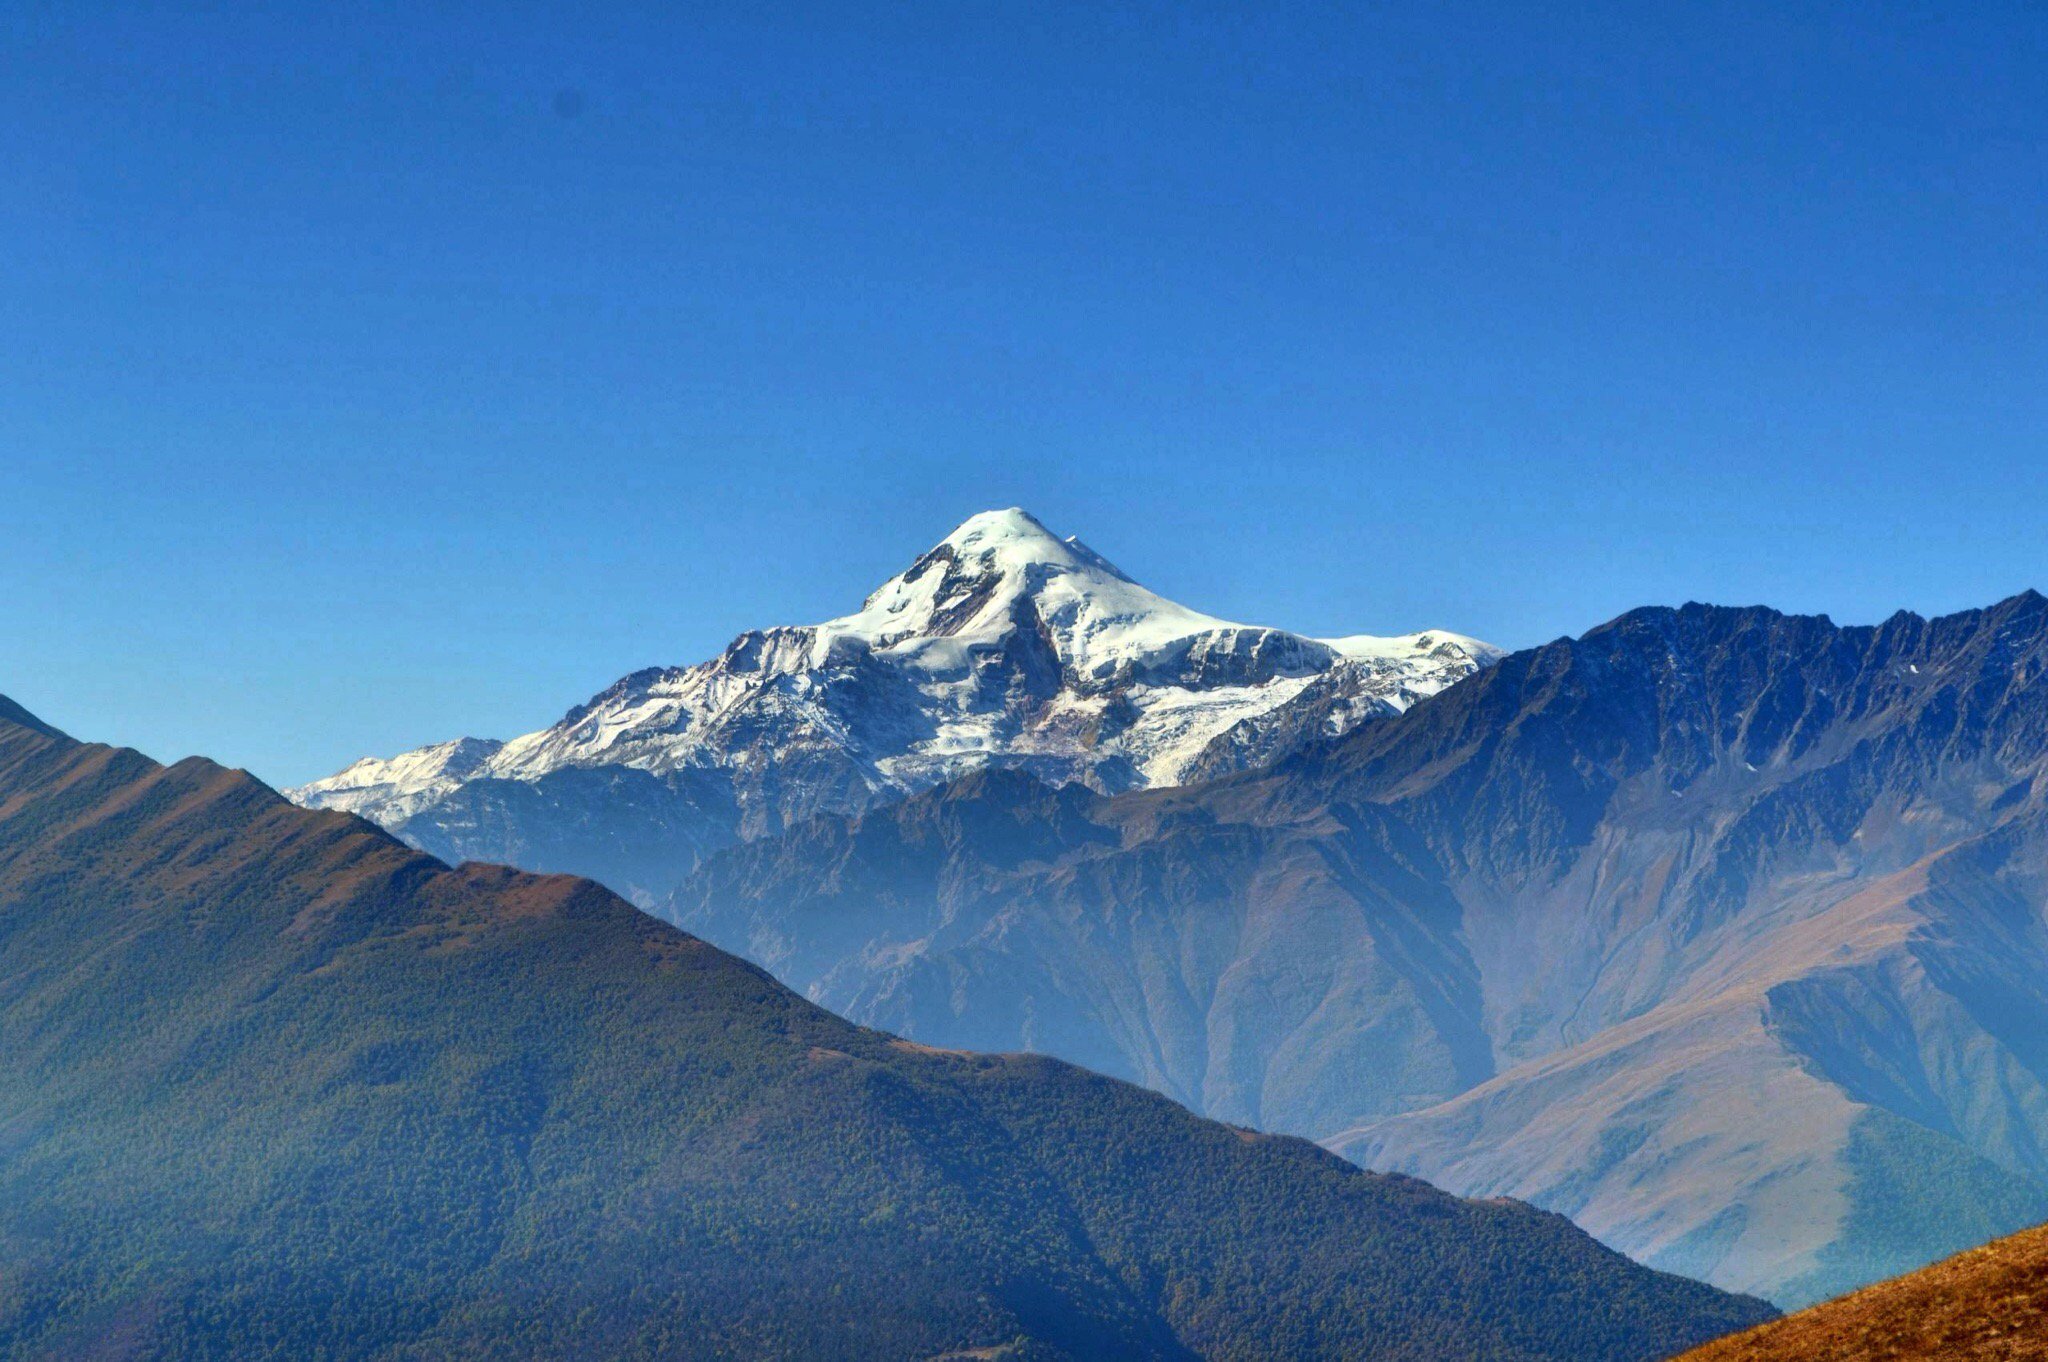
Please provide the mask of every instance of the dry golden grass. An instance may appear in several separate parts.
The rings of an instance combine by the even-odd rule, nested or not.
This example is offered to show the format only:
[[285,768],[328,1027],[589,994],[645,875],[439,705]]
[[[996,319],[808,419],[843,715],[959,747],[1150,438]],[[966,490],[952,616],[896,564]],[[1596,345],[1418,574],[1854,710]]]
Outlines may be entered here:
[[2048,1359],[2048,1225],[1955,1256],[1915,1273],[1878,1284],[1685,1354],[1678,1362],[1917,1362],[2015,1362],[2020,1359]]

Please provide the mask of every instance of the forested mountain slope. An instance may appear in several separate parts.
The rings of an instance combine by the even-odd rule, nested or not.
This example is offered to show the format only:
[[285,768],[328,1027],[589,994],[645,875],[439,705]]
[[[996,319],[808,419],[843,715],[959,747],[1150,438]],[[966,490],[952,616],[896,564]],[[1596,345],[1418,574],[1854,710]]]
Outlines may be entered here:
[[1762,1305],[1633,1265],[1554,1216],[1512,1203],[1458,1201],[1409,1178],[1368,1175],[1310,1144],[1207,1123],[1153,1094],[1040,1057],[940,1053],[850,1025],[587,881],[435,862],[353,816],[300,810],[244,774],[194,759],[164,768],[128,750],[76,743],[0,700],[0,1356],[28,1358],[1137,1358],[1649,1359],[1759,1319]]

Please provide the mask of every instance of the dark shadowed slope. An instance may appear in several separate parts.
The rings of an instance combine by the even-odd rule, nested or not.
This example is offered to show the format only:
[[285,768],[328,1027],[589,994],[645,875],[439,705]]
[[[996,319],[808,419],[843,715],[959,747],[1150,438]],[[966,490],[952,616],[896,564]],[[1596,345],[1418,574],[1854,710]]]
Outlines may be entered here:
[[1646,1262],[1794,1301],[1822,1298],[2048,1217],[2048,601],[2029,593],[1984,610],[1856,628],[1754,608],[1649,609],[1507,660],[1408,709],[1259,773],[1111,799],[991,772],[859,817],[827,819],[715,857],[668,905],[675,919],[856,1020],[939,1044],[1042,1049],[1155,1087],[1213,1116],[1320,1138],[1371,1167],[1401,1169],[1468,1195],[1511,1195],[1555,1209]]
[[2048,1356],[2048,1226],[2009,1237],[1900,1278],[1887,1281],[1687,1354],[1680,1362],[2028,1362]]
[[1555,1217],[1516,1204],[1460,1202],[1408,1178],[1367,1175],[1309,1144],[1210,1124],[1149,1093],[1045,1059],[938,1053],[852,1026],[586,881],[438,863],[348,815],[298,810],[246,775],[194,759],[164,768],[130,751],[74,743],[7,707],[0,721],[0,1356],[72,1358],[932,1357],[1109,1358],[1649,1359],[1761,1318],[1760,1304],[1636,1267]]

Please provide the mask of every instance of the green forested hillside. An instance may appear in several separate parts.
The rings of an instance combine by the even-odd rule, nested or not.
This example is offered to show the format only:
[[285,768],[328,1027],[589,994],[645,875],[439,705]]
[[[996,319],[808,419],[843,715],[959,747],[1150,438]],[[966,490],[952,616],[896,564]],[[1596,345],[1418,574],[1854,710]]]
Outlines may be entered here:
[[1633,1266],[1559,1219],[1516,1204],[1460,1202],[1411,1179],[1367,1175],[1313,1146],[1206,1122],[1149,1093],[1042,1058],[937,1053],[849,1025],[586,881],[440,864],[350,817],[297,810],[248,776],[193,759],[166,769],[132,752],[71,742],[0,700],[0,1356],[77,1358],[917,1358],[959,1354],[1019,1358],[1649,1359],[1766,1317],[1763,1305]]

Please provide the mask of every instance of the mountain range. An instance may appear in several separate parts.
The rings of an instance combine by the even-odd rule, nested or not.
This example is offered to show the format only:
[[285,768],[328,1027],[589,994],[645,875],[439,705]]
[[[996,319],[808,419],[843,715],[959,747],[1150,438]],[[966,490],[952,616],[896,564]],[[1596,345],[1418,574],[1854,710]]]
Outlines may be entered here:
[[1649,1263],[1796,1305],[1907,1269],[2048,1216],[2048,849],[2043,822],[2048,736],[2048,604],[2031,592],[1982,610],[1856,627],[1759,608],[1647,607],[1576,637],[1508,655],[1453,634],[1323,641],[1223,624],[1167,603],[1019,511],[977,516],[843,622],[746,636],[715,663],[632,677],[532,738],[359,765],[294,796],[358,809],[435,853],[586,870],[851,1019],[935,1045],[1049,1053],[1142,1083],[1219,1119],[1310,1137],[1371,1167],[1409,1172],[1470,1196],[1514,1196],[1559,1212]]
[[592,875],[645,906],[658,902],[709,852],[826,812],[860,810],[989,766],[1027,770],[1045,780],[1111,792],[1180,782],[1263,764],[1305,743],[1393,713],[1496,659],[1498,649],[1449,632],[1319,639],[1209,617],[1153,594],[1077,539],[1056,537],[1031,515],[1013,508],[976,515],[867,598],[860,612],[822,624],[747,632],[706,663],[633,672],[543,730],[506,742],[466,737],[384,759],[367,759],[288,793],[304,806],[358,812],[433,854]]
[[1561,1212],[1641,1260],[1795,1305],[1907,1269],[2048,1215],[2048,603],[2030,592],[1985,610],[1857,628],[1755,608],[1645,608],[1576,638],[1515,654],[1395,716],[1300,748],[1270,766],[1189,786],[1111,795],[987,771],[881,809],[827,818],[714,856],[662,907],[673,920],[754,959],[835,1011],[931,1043],[1039,1049],[1143,1082],[1216,1117],[1311,1136],[1371,1167],[1408,1171],[1469,1195],[1513,1195]]
[[352,815],[298,809],[247,775],[193,758],[165,768],[131,751],[75,741],[0,698],[0,1357],[15,1358],[352,1358],[1250,1359],[1276,1356],[1520,1361],[1654,1358],[1768,1317],[1764,1304],[1634,1265],[1555,1216],[1508,1200],[1460,1201],[1404,1176],[1369,1174],[1309,1143],[1200,1120],[1161,1096],[1042,1057],[945,1052],[850,1025],[587,880],[436,861]]

